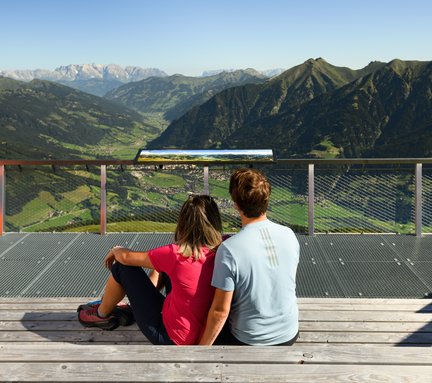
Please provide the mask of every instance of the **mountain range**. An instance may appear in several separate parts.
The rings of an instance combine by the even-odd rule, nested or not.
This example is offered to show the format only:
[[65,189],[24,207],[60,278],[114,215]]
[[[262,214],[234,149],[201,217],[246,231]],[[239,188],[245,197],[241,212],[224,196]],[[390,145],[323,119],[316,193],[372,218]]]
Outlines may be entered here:
[[[284,69],[280,68],[273,68],[275,69],[270,69],[266,70],[258,71],[258,73],[268,78],[274,77],[284,72]],[[234,72],[238,70],[239,69],[235,69],[231,68],[232,69],[225,69],[209,70],[202,72],[202,77],[213,76],[219,74],[223,72]]]
[[[103,96],[110,91],[122,85],[133,82],[137,82],[152,77],[167,77],[168,75],[162,70],[155,68],[144,68],[137,66],[129,66],[123,67],[119,65],[113,64],[106,65],[105,64],[72,64],[59,67],[53,70],[44,69],[28,70],[0,70],[0,76],[28,82],[34,79],[46,80],[60,83],[67,86],[98,96]],[[282,68],[276,68],[263,71],[245,70],[247,72],[254,72],[258,77],[267,78],[273,77],[283,72]],[[204,71],[201,77],[215,76],[225,72],[238,72],[243,70],[229,69],[222,69],[218,70]],[[200,77],[192,77],[196,79]]]
[[226,71],[211,76],[201,77],[191,77],[180,75],[175,75],[167,77],[153,77],[137,82],[126,84],[117,88],[106,94],[106,98],[117,102],[142,113],[162,114],[165,120],[170,121],[174,120],[180,117],[190,109],[195,106],[200,105],[221,91],[235,86],[239,86],[252,83],[259,84],[266,82],[267,78],[259,72],[253,69],[245,69],[247,70]]
[[164,72],[155,68],[143,68],[135,66],[129,66],[123,67],[113,64],[108,65],[96,64],[73,65],[61,66],[52,71],[44,69],[30,70],[16,70],[0,71],[0,76],[6,77],[22,81],[30,81],[34,79],[39,79],[57,82],[88,93],[100,96],[104,95],[109,91],[119,86],[129,82],[139,81],[151,77],[163,77],[168,75]]
[[320,58],[315,60],[311,59],[262,84],[252,84],[231,88],[221,92],[203,104],[193,108],[180,118],[172,122],[160,136],[148,144],[148,148],[272,148],[283,157],[361,157],[368,156],[385,157],[432,156],[432,62],[394,60],[388,63],[373,62],[361,70],[333,66]]
[[[139,147],[159,148],[273,148],[280,157],[432,157],[432,62],[394,60],[388,63],[374,62],[359,70],[331,65],[321,58],[308,60],[269,80],[254,70],[223,72],[213,76],[201,77],[171,76],[153,77],[123,85],[111,91],[103,98],[46,80],[19,81],[0,76],[0,158],[132,158]],[[165,121],[166,126],[151,116],[158,116]]]

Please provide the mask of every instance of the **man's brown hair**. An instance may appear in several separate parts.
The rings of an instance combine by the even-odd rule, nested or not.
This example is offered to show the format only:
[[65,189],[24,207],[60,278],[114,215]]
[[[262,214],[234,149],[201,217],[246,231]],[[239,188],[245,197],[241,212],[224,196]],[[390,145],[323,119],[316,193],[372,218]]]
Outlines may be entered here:
[[266,177],[259,171],[255,169],[237,169],[232,175],[230,180],[229,191],[233,201],[237,204],[238,208],[243,212],[245,216],[249,218],[258,217],[267,212],[271,190],[271,186]]

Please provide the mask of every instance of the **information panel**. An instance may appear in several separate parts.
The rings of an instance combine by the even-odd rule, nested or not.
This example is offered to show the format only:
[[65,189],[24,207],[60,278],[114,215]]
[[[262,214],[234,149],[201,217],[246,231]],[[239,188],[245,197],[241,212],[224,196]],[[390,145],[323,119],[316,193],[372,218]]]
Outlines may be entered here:
[[274,162],[273,150],[269,149],[236,149],[194,150],[150,150],[140,149],[134,160],[139,163],[152,162],[162,163],[177,162],[232,162],[241,163],[264,162]]

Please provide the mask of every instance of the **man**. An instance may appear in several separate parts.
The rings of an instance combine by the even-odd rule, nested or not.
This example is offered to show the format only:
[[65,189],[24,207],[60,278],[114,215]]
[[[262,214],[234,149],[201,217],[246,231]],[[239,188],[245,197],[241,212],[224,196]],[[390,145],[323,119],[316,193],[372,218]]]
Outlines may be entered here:
[[230,180],[229,191],[242,222],[242,228],[240,232],[224,241],[217,250],[213,275],[212,284],[215,288],[215,295],[208,316],[205,329],[200,339],[200,345],[222,344],[255,345],[292,345],[298,337],[298,311],[295,280],[299,256],[299,244],[292,230],[287,227],[271,222],[266,216],[271,190],[271,185],[262,173],[254,169],[240,169],[234,172]]

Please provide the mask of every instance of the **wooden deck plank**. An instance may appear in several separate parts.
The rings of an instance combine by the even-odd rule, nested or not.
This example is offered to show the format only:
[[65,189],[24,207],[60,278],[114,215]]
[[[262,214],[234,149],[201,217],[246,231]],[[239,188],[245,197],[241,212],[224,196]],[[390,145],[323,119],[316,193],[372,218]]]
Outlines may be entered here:
[[[321,322],[316,321],[312,322],[300,322],[300,331],[330,331],[363,332],[412,332],[416,331],[423,332],[432,332],[432,323],[406,322]],[[82,324],[75,320],[68,321],[6,321],[0,322],[0,331],[70,331],[74,330],[78,331],[83,330]],[[121,331],[138,331],[137,324],[126,327],[120,327]]]
[[[0,331],[0,342],[59,342],[110,343],[145,344],[149,342],[140,331],[115,331],[109,332],[97,330],[88,330],[84,329],[81,331],[40,331],[36,332],[30,331]],[[392,345],[403,344],[432,344],[432,333],[404,332],[399,332],[395,333],[391,332],[349,332],[341,331],[339,332],[322,331],[318,332],[301,332],[297,343],[343,343],[388,344]]]
[[[0,322],[0,332],[3,331],[83,331],[84,329],[82,325],[76,320],[70,320],[68,321],[6,321]],[[136,324],[125,327],[120,327],[114,331],[139,331],[139,330]],[[413,324],[413,327],[419,325],[417,324]]]
[[[306,322],[300,322],[300,332],[333,331],[342,332],[432,332],[432,323],[406,322],[325,322],[313,321]],[[5,331],[31,331],[35,332],[42,331],[82,331],[84,327],[76,320],[70,320],[68,321],[4,321],[0,322],[0,332]],[[137,324],[116,329],[115,331],[139,331]]]
[[347,343],[352,344],[356,343],[363,344],[387,344],[391,345],[406,344],[432,344],[432,333],[414,333],[410,332],[404,333],[394,333],[388,332],[384,333],[374,332],[362,332],[364,333],[354,332],[349,333],[345,332],[301,332],[297,342],[302,343]]
[[205,363],[115,363],[74,363],[64,362],[58,363],[46,362],[28,363],[0,363],[0,381],[48,381],[62,382],[66,381],[119,382],[123,381],[146,382],[220,382],[222,369],[221,364]]
[[[358,304],[371,304],[376,305],[385,304],[396,305],[394,304],[411,305],[424,305],[432,303],[432,299],[428,298],[423,299],[415,298],[365,298],[361,297],[357,298],[333,298],[329,297],[315,298],[309,298],[301,297],[297,299],[299,304],[341,304],[345,305]],[[0,304],[5,303],[25,304],[28,303],[48,303],[71,303],[78,304],[98,299],[94,297],[0,297]]]
[[[345,303],[339,300],[335,302],[305,303],[300,298],[299,303],[299,307],[301,311],[319,311],[323,310],[352,311],[404,311],[415,312],[419,311],[426,312],[432,312],[432,300],[419,300],[415,303],[406,304],[402,303],[389,303],[384,302],[378,303],[358,301],[350,303]],[[45,298],[43,302],[31,301],[17,302],[12,300],[0,302],[0,310],[17,310],[40,311],[51,311],[55,310],[60,311],[76,311],[78,305],[87,301],[83,300],[78,301],[74,300],[69,300],[64,302],[54,301],[45,302]]]
[[320,311],[324,310],[349,311],[371,311],[396,312],[417,312],[432,313],[432,304],[407,305],[399,304],[376,304],[378,305],[360,303],[356,304],[345,305],[342,303],[337,303],[333,304],[316,304],[318,305],[300,304],[299,309],[303,311]]
[[0,331],[0,342],[47,342],[100,343],[130,343],[149,344],[147,338],[139,331],[124,331],[120,330],[112,331],[102,331],[98,329],[93,330],[89,329],[82,329],[79,331],[42,331],[38,332],[28,331]]
[[421,299],[415,298],[416,299],[408,298],[343,298],[328,298],[324,297],[322,298],[298,298],[299,304],[336,304],[351,305],[364,304],[368,305],[372,304],[373,306],[385,304],[386,305],[426,305],[432,303],[432,299],[428,298]]
[[[368,311],[342,310],[304,310],[300,310],[300,321],[318,321],[322,322],[326,321],[343,322],[375,322],[379,321],[384,322],[412,322],[427,323],[432,321],[432,312],[424,312],[376,311],[372,309]],[[0,321],[40,321],[44,320],[49,321],[55,321],[76,320],[76,312],[71,310],[56,311],[44,310],[0,310]]]
[[143,345],[118,345],[110,344],[101,346],[92,344],[83,345],[67,343],[55,342],[53,343],[33,344],[6,343],[0,344],[1,362],[87,362],[202,362],[246,363],[293,364],[342,364],[395,365],[432,365],[432,353],[426,351],[421,347],[390,347],[382,345],[339,345],[325,344],[321,345],[307,344],[297,344],[291,347],[247,347],[225,346],[202,347],[196,346],[174,347]]
[[271,365],[255,364],[246,366],[241,364],[224,364],[223,369],[223,381],[228,382],[285,382],[289,383],[294,382],[321,382],[344,383],[348,382],[381,383],[385,382],[392,383],[430,383],[432,374],[432,366],[390,366],[356,365],[293,365],[288,369],[283,365]]
[[89,381],[89,371],[91,371],[91,381],[175,382],[213,382],[217,381],[232,382],[321,382],[344,383],[348,382],[381,383],[404,383],[408,382],[423,383],[429,383],[432,372],[432,366],[388,366],[366,365],[291,365],[288,369],[286,365],[238,364],[180,363],[102,363],[98,364],[90,363],[2,363],[1,377],[2,381],[47,381],[48,376],[51,381],[61,382],[66,381]]
[[321,322],[315,321],[317,322],[300,322],[300,332],[313,332],[330,331],[350,333],[353,332],[432,332],[432,323],[406,322]]
[[84,302],[88,302],[96,299],[93,297],[42,297],[38,298],[32,297],[0,297],[0,305],[5,303],[6,304],[31,304],[35,303],[36,304],[41,303],[39,304],[62,303],[66,304],[71,303],[80,304]]
[[[332,304],[308,305],[304,305],[300,304],[299,307],[300,311],[367,311],[400,312],[415,312],[432,313],[432,304],[426,305],[385,305],[387,304],[378,305],[371,309],[371,305],[363,304],[354,305]],[[20,304],[4,303],[0,305],[0,311],[24,311],[22,310],[31,311],[75,311],[80,303],[72,304],[51,303],[49,304],[42,303],[32,304],[27,303],[25,304]]]
[[[346,305],[355,304],[372,304],[376,305],[385,304],[395,305],[399,304],[404,305],[428,304],[432,303],[432,298],[366,298],[362,297],[354,298],[343,298],[321,297],[317,298],[305,297],[298,297],[298,304],[342,304]],[[23,304],[30,303],[54,303],[52,304],[61,303],[79,303],[77,304],[99,299],[94,297],[17,297],[8,297],[0,296],[0,304],[7,303]]]
[[317,312],[313,311],[300,311],[300,321],[317,321],[324,322],[322,321],[345,322],[349,321],[356,322],[397,322],[395,321],[404,322],[413,322],[428,323],[432,321],[432,313],[401,312],[381,311],[375,311],[371,309],[370,311],[321,311]]

